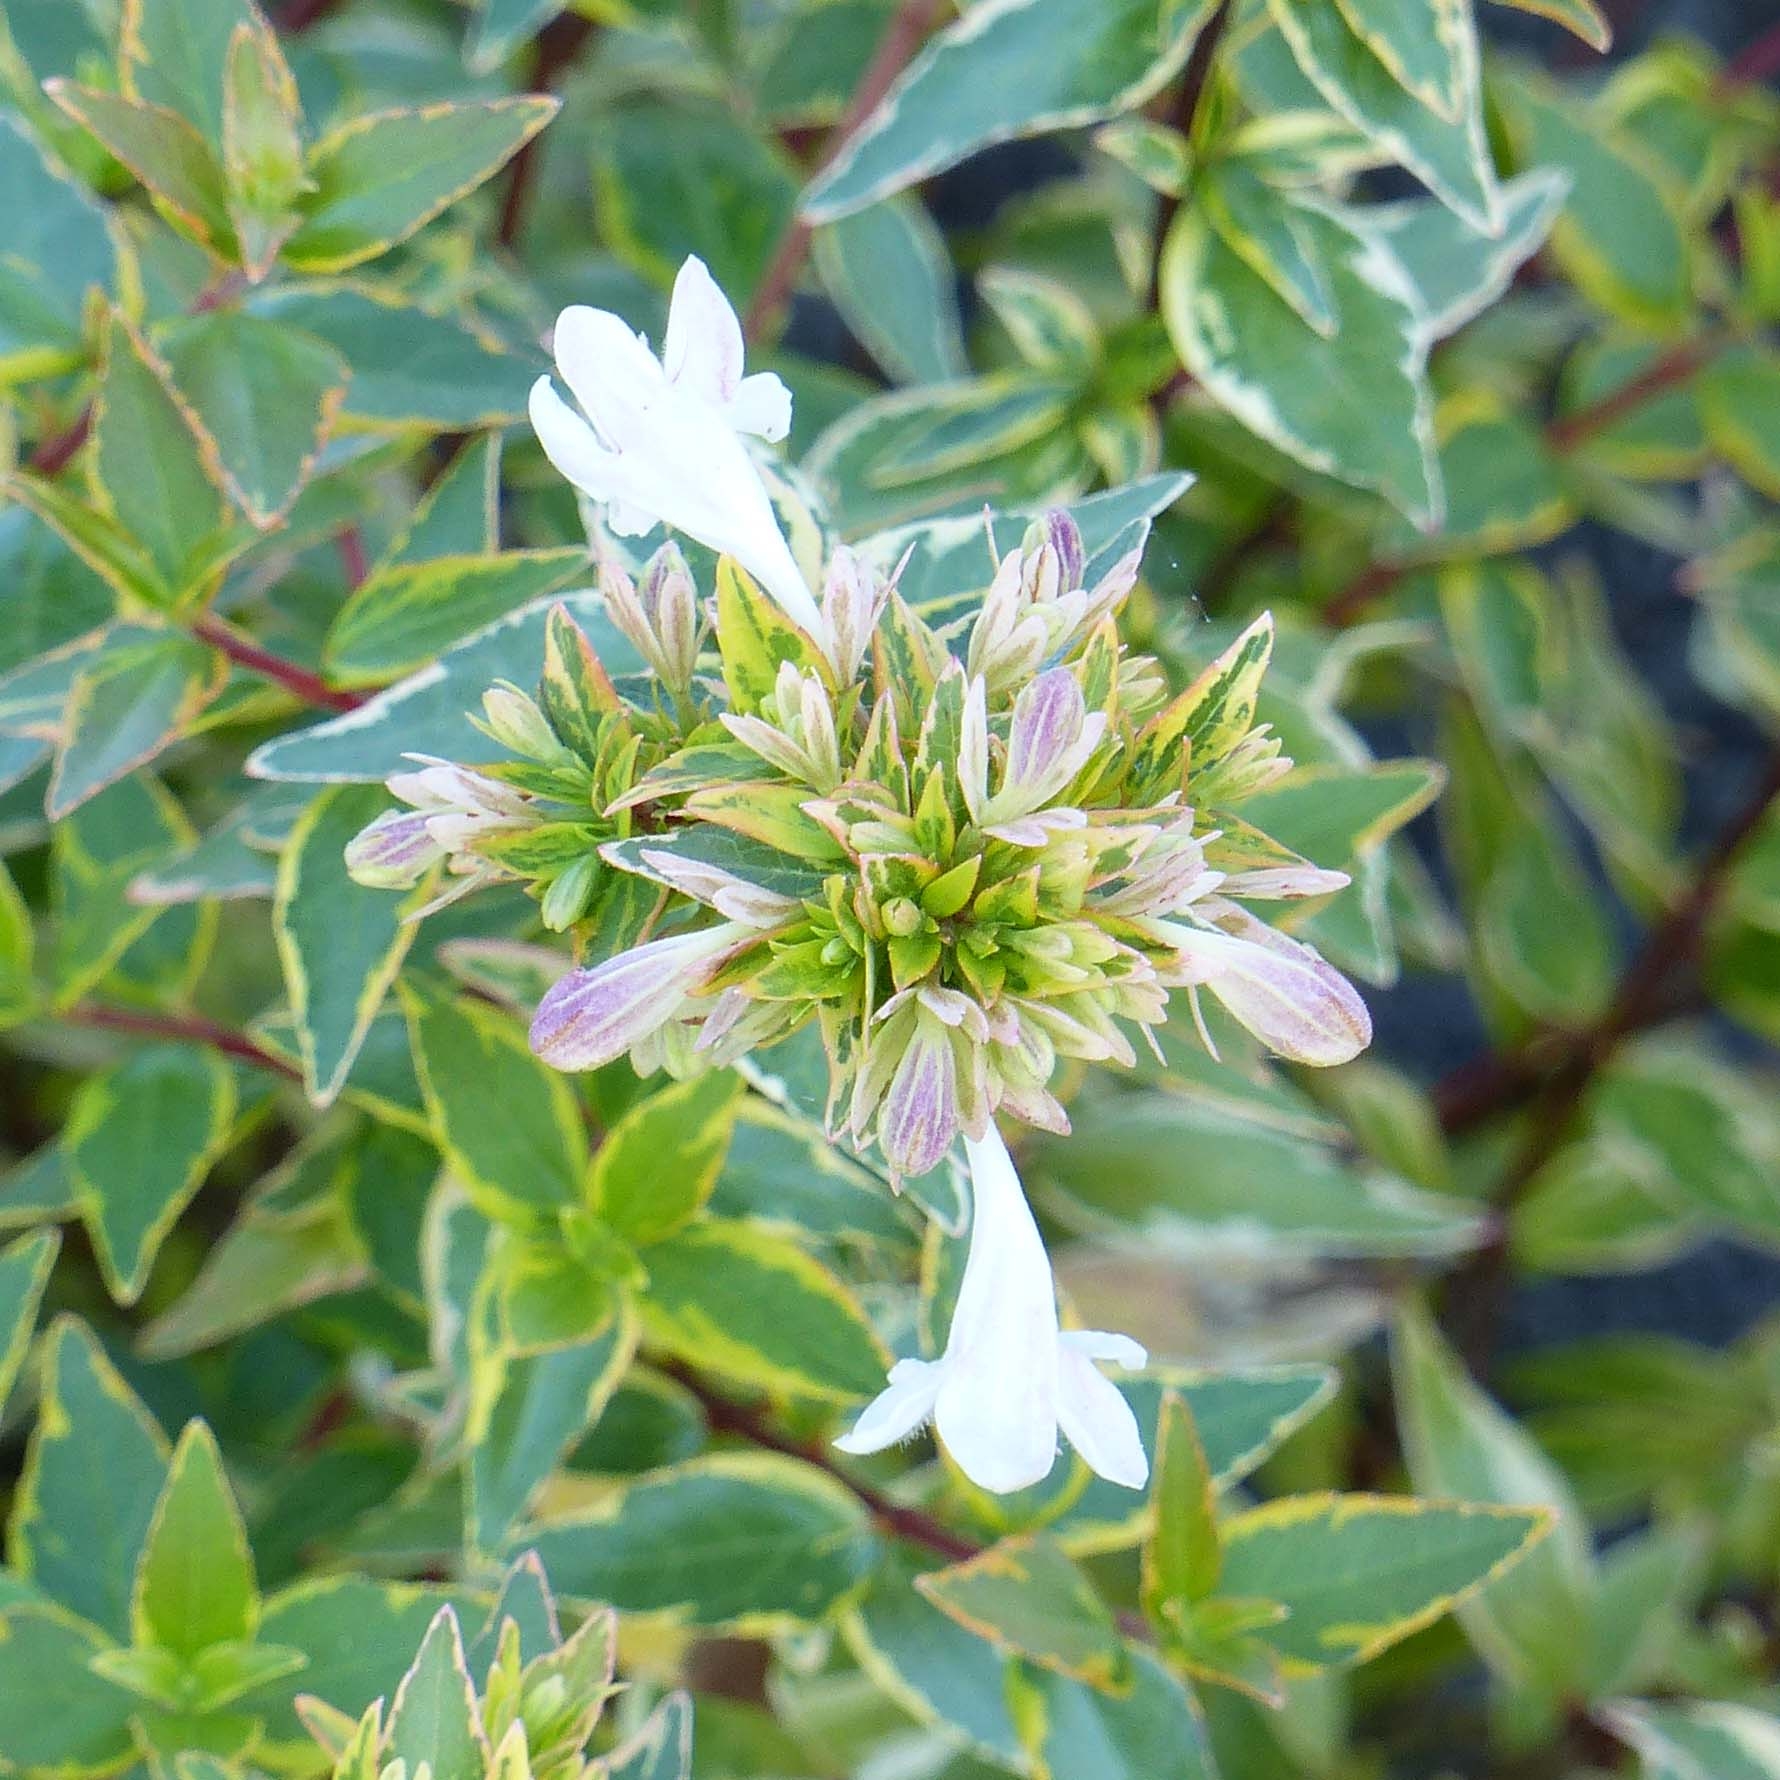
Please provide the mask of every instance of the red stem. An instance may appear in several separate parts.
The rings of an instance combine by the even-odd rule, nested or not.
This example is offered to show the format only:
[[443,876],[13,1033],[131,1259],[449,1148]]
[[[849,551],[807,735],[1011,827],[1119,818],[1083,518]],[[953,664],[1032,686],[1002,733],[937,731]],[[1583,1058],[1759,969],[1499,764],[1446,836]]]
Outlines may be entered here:
[[212,613],[198,615],[189,626],[196,637],[214,647],[243,668],[272,683],[277,684],[305,704],[340,712],[355,710],[365,702],[364,695],[331,686],[319,676],[254,643]]
[[[828,136],[817,170],[829,164],[886,94],[927,35],[939,11],[941,0],[903,0],[839,122]],[[784,231],[744,315],[744,333],[751,339],[757,339],[766,323],[789,298],[807,257],[812,235],[811,226],[797,215]]]
[[922,1546],[951,1562],[962,1562],[981,1554],[983,1544],[950,1530],[925,1512],[897,1504],[837,1466],[820,1442],[792,1438],[775,1429],[757,1413],[714,1393],[693,1372],[677,1364],[663,1368],[699,1400],[713,1431],[732,1434],[758,1446],[810,1464],[836,1480],[860,1501],[884,1529],[911,1543]]
[[301,1072],[238,1030],[200,1016],[156,1013],[98,1004],[82,1004],[66,1011],[62,1018],[75,1025],[201,1045],[248,1064],[294,1080],[301,1080]]
[[1717,88],[1720,97],[1729,96],[1746,87],[1768,81],[1780,72],[1780,25],[1774,25],[1747,45],[1725,65],[1719,77]]

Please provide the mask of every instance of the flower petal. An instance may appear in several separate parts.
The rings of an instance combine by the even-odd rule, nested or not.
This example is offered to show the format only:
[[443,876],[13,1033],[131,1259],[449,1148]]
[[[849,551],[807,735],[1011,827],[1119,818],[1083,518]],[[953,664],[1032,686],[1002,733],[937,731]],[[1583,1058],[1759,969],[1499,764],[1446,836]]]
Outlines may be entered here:
[[549,461],[567,481],[594,500],[610,499],[617,456],[600,443],[591,426],[562,400],[547,374],[533,384],[528,405],[530,420]]
[[1088,1330],[1071,1330],[1062,1332],[1060,1339],[1063,1346],[1088,1359],[1109,1362],[1128,1370],[1140,1370],[1148,1364],[1147,1350],[1131,1337],[1119,1333]]
[[738,945],[732,929],[719,928],[649,942],[591,969],[571,971],[550,988],[541,1001],[529,1030],[533,1052],[553,1067],[567,1071],[588,1070],[612,1061],[677,1016],[684,998],[713,973],[723,955]]
[[909,1438],[931,1419],[941,1384],[943,1370],[939,1363],[902,1359],[891,1368],[887,1388],[866,1407],[851,1430],[833,1441],[834,1447],[850,1454],[872,1454]]
[[734,395],[727,403],[724,411],[737,431],[757,436],[770,443],[781,443],[788,435],[791,427],[793,398],[790,390],[775,373],[761,372],[743,378]]
[[621,454],[649,432],[666,390],[666,375],[646,344],[619,315],[579,305],[562,310],[556,323],[553,345],[557,367],[582,411],[607,446]]
[[354,882],[370,888],[387,889],[407,888],[416,884],[428,868],[444,856],[444,851],[430,834],[425,811],[390,810],[376,818],[346,846],[344,857],[348,875]]
[[934,1412],[935,1430],[946,1450],[962,1471],[982,1489],[999,1494],[1012,1493],[1042,1481],[1051,1471],[1057,1455],[1058,1427],[1051,1369],[1036,1365],[1009,1370],[955,1359],[947,1361]]
[[1149,1465],[1134,1412],[1116,1386],[1099,1372],[1088,1358],[1065,1337],[1058,1355],[1057,1418],[1065,1437],[1097,1475],[1130,1489],[1143,1489],[1149,1478]]
[[1351,984],[1313,950],[1255,923],[1270,939],[1239,937],[1227,933],[1171,928],[1178,943],[1177,956],[1239,1023],[1283,1057],[1314,1066],[1334,1066],[1351,1060],[1370,1044],[1373,1030],[1366,1004]]
[[741,385],[744,356],[743,332],[735,311],[701,259],[690,255],[684,262],[675,280],[661,357],[668,380],[718,407],[729,401]]

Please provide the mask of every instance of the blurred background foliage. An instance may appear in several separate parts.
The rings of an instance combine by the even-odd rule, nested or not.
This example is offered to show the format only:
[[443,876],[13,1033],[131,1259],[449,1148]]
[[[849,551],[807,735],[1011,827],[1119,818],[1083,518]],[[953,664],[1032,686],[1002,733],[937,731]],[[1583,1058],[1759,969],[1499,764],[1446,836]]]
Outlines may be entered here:
[[[1780,352],[1780,25],[1766,6],[1727,4],[1713,46],[1619,0],[477,0],[0,0],[0,1230],[0,1462],[11,1503],[0,1580],[0,1772],[177,1775],[525,1771],[500,1733],[523,1720],[539,1774],[1090,1779],[1780,1774],[1780,1111]],[[340,864],[406,749],[479,758],[464,712],[494,677],[534,681],[550,601],[592,609],[582,517],[520,423],[552,315],[571,300],[613,308],[658,340],[674,269],[702,255],[797,398],[788,477],[886,567],[917,542],[911,595],[944,602],[982,583],[981,519],[1069,505],[1097,552],[1150,521],[1141,638],[1182,684],[1266,607],[1281,632],[1260,708],[1299,764],[1253,819],[1354,884],[1298,930],[1367,986],[1381,1040],[1366,1060],[1310,1080],[1219,1025],[1216,1061],[1184,1030],[1132,1079],[1084,1070],[1068,1094],[1076,1133],[1020,1151],[1075,1311],[1146,1341],[1159,1367],[1127,1386],[1160,1460],[1151,1508],[1071,1468],[1011,1502],[982,1498],[937,1461],[838,1468],[822,1438],[944,1319],[962,1206],[949,1173],[906,1200],[821,1140],[796,1055],[716,1086],[553,1076],[528,1055],[517,1015],[542,987],[533,907],[498,895],[415,926]],[[1401,1491],[1551,1512],[1556,1530],[1477,1592],[1532,1522],[1329,1506],[1316,1492]],[[559,1630],[532,1548],[579,1625],[576,1686],[629,1682],[607,1715],[560,1723]],[[397,1723],[352,1724],[416,1662]]]

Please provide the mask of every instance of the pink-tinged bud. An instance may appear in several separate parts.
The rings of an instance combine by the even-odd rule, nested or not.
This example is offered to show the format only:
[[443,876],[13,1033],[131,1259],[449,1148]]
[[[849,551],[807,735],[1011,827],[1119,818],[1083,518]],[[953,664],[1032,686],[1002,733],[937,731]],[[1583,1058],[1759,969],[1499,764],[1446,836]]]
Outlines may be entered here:
[[854,551],[842,546],[831,556],[821,601],[830,649],[830,658],[839,682],[844,685],[855,680],[869,647],[877,618],[890,589]]
[[670,542],[656,551],[647,566],[640,595],[642,606],[659,646],[661,676],[672,690],[683,691],[690,686],[695,671],[701,633],[696,586],[679,546]]
[[932,1018],[919,1018],[887,1090],[878,1117],[878,1141],[891,1168],[898,1176],[920,1177],[938,1166],[960,1130],[959,1052],[947,1027]]
[[1086,712],[1081,689],[1068,669],[1056,668],[1041,675],[1022,690],[1013,710],[1003,786],[983,813],[985,826],[1015,821],[1042,808],[1080,773],[1106,730],[1105,714]]
[[1074,590],[1082,585],[1086,562],[1085,546],[1079,527],[1068,512],[1062,509],[1051,509],[1044,514],[1042,522],[1046,542],[1054,554],[1058,567],[1061,586],[1064,591]]
[[1277,1053],[1289,1060],[1323,1068],[1348,1062],[1371,1044],[1372,1026],[1366,1005],[1351,983],[1311,949],[1236,911],[1232,914],[1243,925],[1241,934],[1154,923],[1155,931],[1174,945],[1176,956],[1170,980],[1204,985],[1239,1023]]
[[592,1070],[617,1059],[677,1016],[685,1000],[708,980],[727,956],[755,937],[727,926],[651,941],[589,970],[571,971],[551,988],[540,1003],[530,1029],[531,1048],[544,1061],[563,1071]]
[[361,886],[378,889],[401,889],[411,887],[446,854],[429,832],[427,815],[421,811],[391,811],[375,819],[348,844],[343,855],[350,878]]

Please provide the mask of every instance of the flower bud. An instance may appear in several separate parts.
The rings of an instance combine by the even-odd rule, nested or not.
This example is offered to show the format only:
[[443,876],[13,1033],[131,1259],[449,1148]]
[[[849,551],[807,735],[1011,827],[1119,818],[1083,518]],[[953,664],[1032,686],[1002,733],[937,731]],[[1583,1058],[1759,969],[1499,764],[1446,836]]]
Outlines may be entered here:
[[526,758],[547,763],[557,763],[573,758],[558,739],[537,702],[508,682],[499,682],[483,696],[484,719],[489,733],[505,747]]

